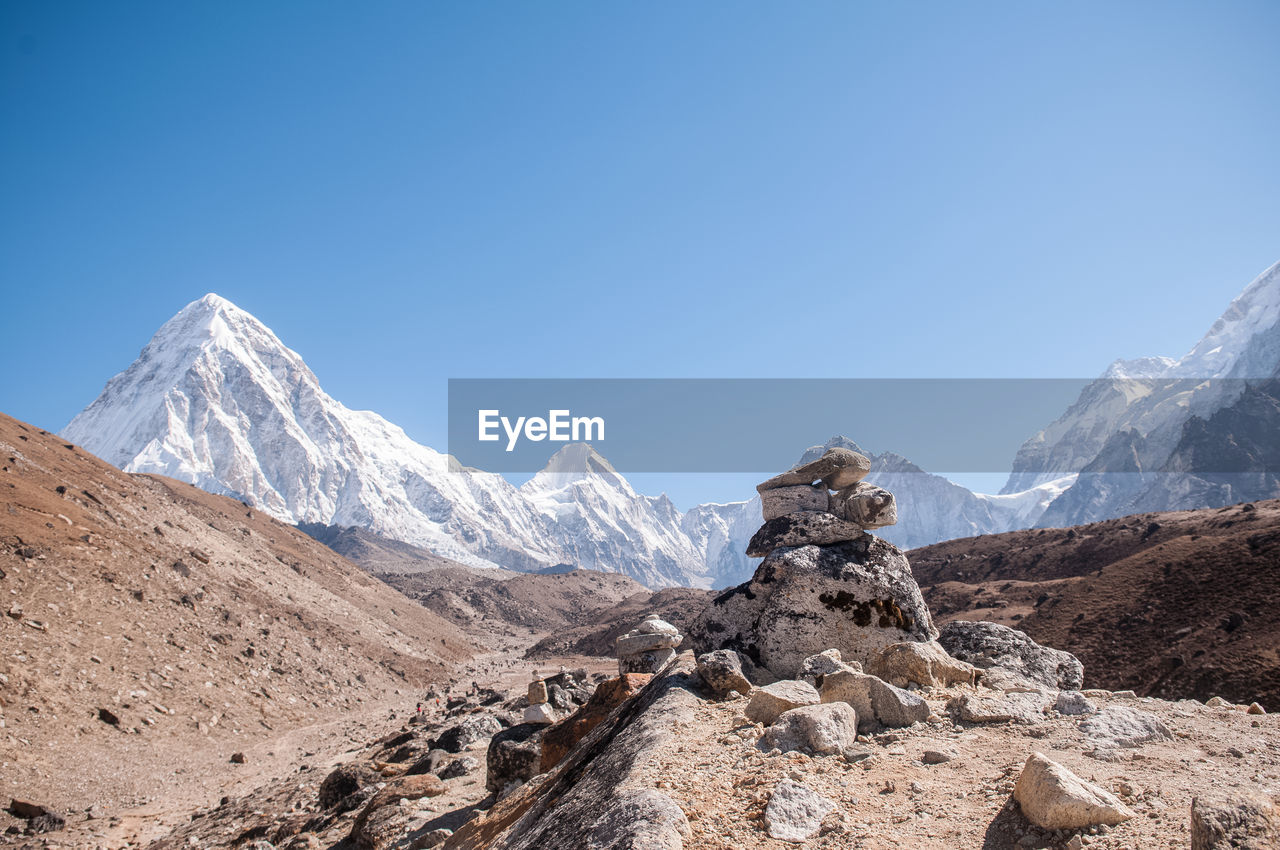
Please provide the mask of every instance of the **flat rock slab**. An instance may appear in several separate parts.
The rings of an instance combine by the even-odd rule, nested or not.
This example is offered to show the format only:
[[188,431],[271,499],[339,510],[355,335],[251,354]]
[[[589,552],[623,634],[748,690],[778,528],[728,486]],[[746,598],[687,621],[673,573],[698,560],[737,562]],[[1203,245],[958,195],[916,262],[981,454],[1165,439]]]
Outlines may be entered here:
[[784,680],[754,690],[745,711],[746,718],[769,726],[783,713],[799,707],[818,704],[822,701],[819,694],[813,686],[801,681],[791,680]]
[[746,554],[751,557],[763,557],[780,548],[811,545],[824,546],[861,538],[866,533],[862,527],[825,511],[806,510],[786,514],[767,521],[753,536],[748,543]]
[[824,817],[836,808],[835,803],[801,784],[785,779],[775,787],[765,811],[765,822],[770,836],[779,840],[797,843],[805,841],[818,832]]
[[1026,817],[1032,822],[1045,829],[1080,829],[1101,824],[1116,825],[1132,818],[1136,814],[1112,794],[1082,779],[1063,766],[1052,761],[1040,753],[1033,753],[1026,762],[1015,787],[1014,796]]
[[1026,693],[1011,693],[1007,694],[964,694],[951,700],[946,708],[954,719],[969,723],[985,724],[994,723],[1037,723],[1045,721],[1044,709],[1047,703],[1046,697],[1040,694]]
[[1135,748],[1155,741],[1172,740],[1173,734],[1163,722],[1153,714],[1125,706],[1111,706],[1081,722],[1080,730],[1092,740],[1099,749],[1116,748]]
[[827,511],[829,507],[829,494],[825,485],[814,485],[803,484],[764,490],[760,493],[763,519],[767,521],[798,511]]

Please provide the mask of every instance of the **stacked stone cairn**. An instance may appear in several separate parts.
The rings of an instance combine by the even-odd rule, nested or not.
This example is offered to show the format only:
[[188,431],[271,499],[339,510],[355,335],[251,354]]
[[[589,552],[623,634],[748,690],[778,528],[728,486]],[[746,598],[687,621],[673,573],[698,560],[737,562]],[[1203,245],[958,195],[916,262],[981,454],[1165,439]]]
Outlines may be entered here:
[[534,677],[528,687],[527,697],[529,705],[525,710],[523,716],[524,722],[540,725],[549,725],[555,722],[559,718],[556,712],[549,702],[549,692],[545,681],[535,672]]
[[657,617],[649,617],[636,628],[619,637],[616,642],[616,654],[618,658],[620,675],[631,673],[657,673],[675,659],[677,649],[683,638],[675,626]]
[[870,469],[870,459],[849,449],[836,447],[828,450],[818,459],[772,478],[756,486],[761,498],[764,524],[750,540],[747,555],[759,558],[782,546],[827,545],[858,539],[868,530],[890,526],[897,522],[896,501],[889,491],[863,481]]

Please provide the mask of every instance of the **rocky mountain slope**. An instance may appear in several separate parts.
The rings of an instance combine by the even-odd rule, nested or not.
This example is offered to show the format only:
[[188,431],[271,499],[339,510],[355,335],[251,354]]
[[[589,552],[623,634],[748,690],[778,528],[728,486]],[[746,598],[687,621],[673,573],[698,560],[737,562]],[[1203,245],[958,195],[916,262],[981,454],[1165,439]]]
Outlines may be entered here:
[[1212,509],[1142,514],[1066,529],[1028,530],[947,542],[911,551],[912,569],[939,621],[989,620],[1015,626],[1046,645],[1067,647],[1084,662],[1088,684],[1166,698],[1222,696],[1237,702],[1280,705],[1280,499]]
[[318,523],[300,523],[297,527],[306,534],[374,575],[389,573],[399,574],[424,572],[442,569],[480,569],[490,573],[494,572],[492,568],[470,568],[417,546],[388,538],[359,527],[327,525]]
[[[1233,451],[1233,434],[1244,434],[1261,446],[1277,444],[1274,379],[1280,375],[1280,262],[1253,281],[1230,305],[1199,342],[1182,358],[1151,357],[1114,363],[1103,376],[1086,387],[1068,411],[1019,448],[1005,492],[1016,492],[1068,472],[1080,471],[1080,479],[1047,508],[1039,526],[1071,525],[1143,511],[1215,507],[1241,500],[1280,496],[1274,465],[1263,454]],[[1257,398],[1259,384],[1271,402]]]
[[126,471],[163,474],[241,499],[281,520],[361,527],[465,563],[532,569],[560,562],[549,523],[500,475],[450,472],[448,457],[413,441],[398,427],[371,412],[350,410],[325,393],[303,360],[254,317],[212,293],[186,306],[160,329],[130,367],[110,380],[100,396],[65,427],[61,434]]
[[237,501],[159,476],[127,474],[64,439],[0,414],[0,642],[5,648],[0,664],[0,797],[33,800],[79,819],[91,806],[114,814],[161,798],[167,802],[213,800],[247,768],[230,763],[233,753],[248,752],[259,766],[284,763],[296,755],[285,740],[306,741],[303,731],[341,722],[441,678],[476,648],[455,626],[425,610],[294,528]]

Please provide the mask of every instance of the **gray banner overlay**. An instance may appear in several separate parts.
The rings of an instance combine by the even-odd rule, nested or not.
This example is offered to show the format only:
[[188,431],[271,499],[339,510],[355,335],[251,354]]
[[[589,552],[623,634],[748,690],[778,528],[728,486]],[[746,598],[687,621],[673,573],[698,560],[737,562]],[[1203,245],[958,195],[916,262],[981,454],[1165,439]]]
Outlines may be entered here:
[[1064,413],[1092,379],[452,379],[449,383],[449,452],[463,465],[501,474],[541,470],[553,454],[571,442],[588,442],[620,472],[758,472],[789,468],[800,450],[843,434],[874,454],[891,450],[927,470],[955,472],[1007,472],[1021,444]]
[[[895,452],[928,472],[1009,472],[1020,447],[1054,422],[1079,410],[1091,411],[1084,422],[1073,421],[1076,437],[1134,428],[1144,433],[1143,422],[1168,421],[1171,407],[1186,411],[1162,438],[1177,444],[1183,427],[1200,426],[1250,387],[1276,397],[1277,380],[1125,379],[450,379],[448,452],[462,465],[500,474],[542,470],[550,457],[570,443],[589,442],[618,472],[759,472],[789,468],[799,450],[842,434],[870,453]],[[1229,473],[1280,465],[1254,455],[1245,466],[1228,452],[1219,460],[1201,450],[1208,471]],[[1040,458],[1032,451],[1019,459],[1021,473],[1079,473],[1052,453]],[[1206,428],[1223,432],[1217,442],[1232,445],[1231,421],[1219,413]],[[1109,422],[1106,410],[1120,412]]]

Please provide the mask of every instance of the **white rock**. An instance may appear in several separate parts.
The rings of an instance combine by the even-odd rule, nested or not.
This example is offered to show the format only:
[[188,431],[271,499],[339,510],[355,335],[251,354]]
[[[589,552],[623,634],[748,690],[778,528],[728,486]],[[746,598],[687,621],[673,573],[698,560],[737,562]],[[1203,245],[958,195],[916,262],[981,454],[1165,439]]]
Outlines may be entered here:
[[1054,702],[1054,709],[1063,715],[1078,716],[1093,714],[1098,711],[1098,706],[1078,691],[1061,691]]
[[807,749],[817,755],[828,755],[842,752],[856,743],[858,719],[854,709],[846,703],[837,702],[825,704],[805,706],[789,710],[779,715],[762,737],[760,744],[762,750],[769,751],[776,748],[785,752]]
[[1015,786],[1014,795],[1026,817],[1032,822],[1045,829],[1079,829],[1099,824],[1116,825],[1134,817],[1135,813],[1112,794],[1081,779],[1069,770],[1037,752],[1029,757]]
[[821,826],[823,818],[837,807],[834,803],[803,785],[789,780],[783,780],[775,787],[765,811],[765,822],[770,836],[779,840],[796,843],[803,842],[815,834]]
[[773,723],[781,714],[792,709],[820,703],[821,698],[817,690],[807,683],[793,680],[784,680],[753,690],[745,712],[746,717],[750,720],[768,725]]
[[540,703],[528,706],[524,711],[523,718],[525,723],[530,723],[544,725],[549,725],[554,723],[559,719],[554,709],[547,703]]
[[1012,693],[1000,695],[963,694],[949,701],[947,709],[954,719],[969,723],[1037,723],[1046,719],[1043,712],[1047,704],[1047,696],[1033,693]]
[[869,672],[898,687],[906,687],[913,683],[922,686],[939,686],[944,687],[954,684],[973,684],[979,673],[977,667],[951,657],[937,641],[913,641],[893,644],[884,648],[868,665]]
[[1079,728],[1101,749],[1116,747],[1135,748],[1147,743],[1173,739],[1172,732],[1156,715],[1125,706],[1111,706],[1083,721]]

